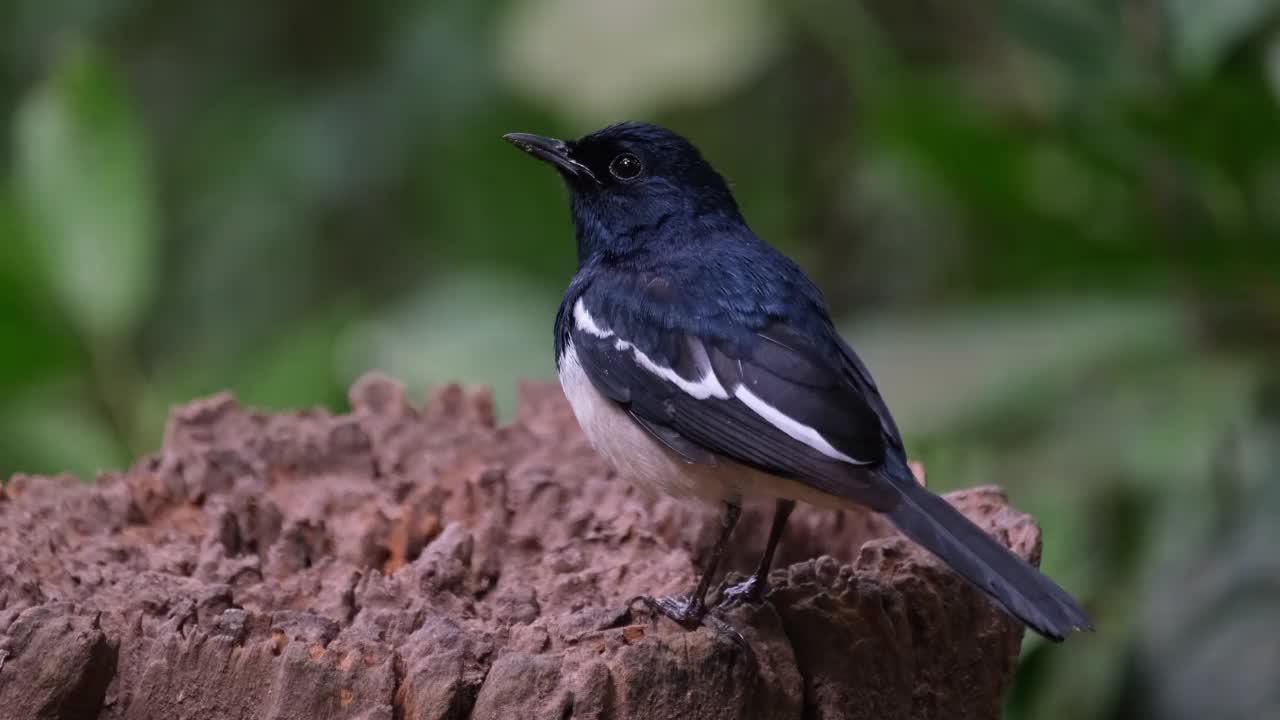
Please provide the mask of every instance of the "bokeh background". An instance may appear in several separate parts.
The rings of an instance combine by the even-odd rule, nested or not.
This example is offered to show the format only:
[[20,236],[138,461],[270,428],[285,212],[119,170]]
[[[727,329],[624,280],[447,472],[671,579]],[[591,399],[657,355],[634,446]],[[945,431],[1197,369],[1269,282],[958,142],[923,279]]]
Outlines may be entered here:
[[451,380],[493,385],[503,412],[511,413],[516,378],[552,378],[551,321],[575,260],[563,190],[554,175],[498,139],[509,130],[574,136],[623,118],[660,121],[690,136],[731,180],[755,230],[797,258],[826,289],[837,319],[878,376],[914,451],[939,489],[998,482],[1044,524],[1046,569],[1086,601],[1101,630],[1056,648],[1028,639],[1009,718],[1280,718],[1280,87],[1280,3],[1275,0],[776,0],[444,0],[164,2],[160,0],[2,0],[0,22],[0,472],[75,473],[86,480],[157,448],[169,405],[226,388],[261,407],[344,406],[344,388],[365,369],[384,368],[416,389]]

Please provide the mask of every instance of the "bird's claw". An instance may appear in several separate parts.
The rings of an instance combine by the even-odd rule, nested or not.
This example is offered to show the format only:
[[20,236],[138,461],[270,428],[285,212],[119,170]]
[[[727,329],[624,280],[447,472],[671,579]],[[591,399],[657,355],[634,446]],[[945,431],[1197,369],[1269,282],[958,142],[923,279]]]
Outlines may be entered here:
[[634,605],[638,600],[654,611],[665,616],[681,625],[691,629],[702,624],[707,612],[705,604],[686,599],[673,597],[654,597],[642,595],[632,598],[627,604],[628,608]]
[[752,663],[756,661],[754,651],[741,633],[724,620],[710,613],[703,603],[682,598],[642,596],[633,597],[627,604],[628,609],[637,602],[641,602],[655,612],[665,616],[689,630],[704,626],[728,638],[743,651]]

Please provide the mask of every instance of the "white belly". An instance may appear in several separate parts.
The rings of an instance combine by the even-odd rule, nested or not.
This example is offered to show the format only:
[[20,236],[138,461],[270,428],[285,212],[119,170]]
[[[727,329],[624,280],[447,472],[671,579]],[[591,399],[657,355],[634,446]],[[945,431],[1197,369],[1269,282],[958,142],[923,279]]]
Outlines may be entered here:
[[726,499],[726,488],[718,481],[701,482],[691,465],[662,446],[613,402],[596,390],[583,370],[571,343],[566,348],[561,359],[559,377],[562,388],[587,439],[595,449],[619,474],[645,488],[677,496],[697,497],[712,501]]
[[678,497],[696,498],[712,502],[739,502],[745,497],[782,497],[830,507],[846,507],[847,503],[797,482],[762,473],[724,458],[714,465],[691,464],[658,442],[613,402],[596,390],[582,368],[573,346],[569,343],[561,357],[559,377],[563,390],[587,439],[599,454],[622,476],[651,491],[655,490]]

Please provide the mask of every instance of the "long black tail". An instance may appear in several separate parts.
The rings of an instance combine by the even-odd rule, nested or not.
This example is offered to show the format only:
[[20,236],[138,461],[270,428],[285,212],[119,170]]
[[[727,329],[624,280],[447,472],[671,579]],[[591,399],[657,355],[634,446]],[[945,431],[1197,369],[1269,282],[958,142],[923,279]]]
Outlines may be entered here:
[[1074,630],[1092,630],[1090,620],[1069,594],[1047,577],[991,537],[943,500],[921,486],[906,472],[882,475],[902,494],[902,500],[897,507],[885,514],[902,533],[938,557],[970,583],[986,593],[1008,612],[1042,635],[1059,642]]

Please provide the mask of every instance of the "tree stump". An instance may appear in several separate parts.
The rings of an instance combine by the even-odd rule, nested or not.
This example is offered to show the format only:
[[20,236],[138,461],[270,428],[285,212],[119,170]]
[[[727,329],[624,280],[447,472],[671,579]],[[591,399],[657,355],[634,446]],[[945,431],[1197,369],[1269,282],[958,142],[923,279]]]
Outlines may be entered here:
[[[612,474],[584,441],[557,387],[526,386],[515,422],[497,427],[489,395],[453,387],[437,392],[422,410],[409,404],[399,383],[373,374],[353,386],[349,415],[311,410],[270,415],[246,409],[225,393],[174,410],[161,452],[89,486],[70,478],[16,477],[0,491],[0,717],[76,719],[358,718],[365,720],[506,719],[871,718],[996,718],[1015,667],[1023,628],[873,515],[800,507],[788,527],[766,605],[733,609],[724,617],[743,634],[753,653],[708,628],[689,631],[626,601],[639,594],[679,593],[688,588],[718,526],[714,510],[648,496]],[[1040,533],[1030,518],[1009,508],[998,489],[980,488],[948,496],[965,514],[1037,563]],[[747,572],[763,547],[771,507],[747,507],[728,566]]]

